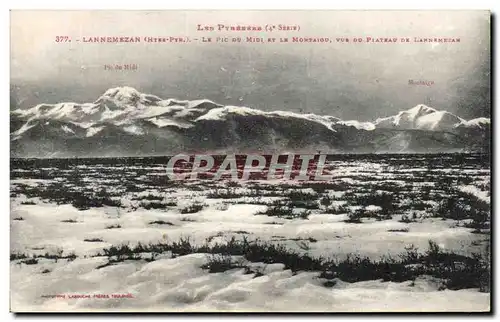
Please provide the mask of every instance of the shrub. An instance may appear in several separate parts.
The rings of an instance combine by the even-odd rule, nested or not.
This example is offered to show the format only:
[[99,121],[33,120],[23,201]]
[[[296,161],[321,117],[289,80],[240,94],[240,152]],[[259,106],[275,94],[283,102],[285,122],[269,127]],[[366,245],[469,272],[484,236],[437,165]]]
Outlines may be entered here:
[[102,196],[102,192],[93,197],[90,197],[86,195],[82,194],[76,194],[73,199],[71,203],[74,207],[80,210],[86,210],[95,207],[111,206],[112,207],[121,207],[121,202],[117,200],[112,199],[107,196]]
[[141,207],[147,210],[152,209],[165,209],[166,207],[163,203],[159,202],[142,202],[138,205]]
[[170,222],[168,222],[161,220],[155,220],[157,221],[153,221],[149,222],[149,224],[153,224],[164,225],[174,226],[174,224]]
[[147,195],[138,196],[135,198],[132,199],[139,200],[158,201],[162,201],[164,198],[163,196],[159,196],[151,194],[147,194]]
[[25,259],[29,257],[25,254],[17,252],[18,253],[11,253],[10,256],[10,261],[22,259]]
[[34,258],[30,258],[32,259],[27,259],[20,262],[23,263],[27,265],[34,265],[38,263],[38,260]]
[[84,239],[85,242],[103,242],[103,240],[99,238],[92,238],[88,239]]
[[115,229],[122,228],[121,225],[117,224],[115,225],[110,225],[105,227],[105,229]]
[[372,205],[381,207],[381,214],[385,217],[390,216],[392,212],[396,209],[395,204],[395,198],[393,194],[387,193],[383,193],[379,194],[375,193],[374,194],[360,195],[356,195],[353,199],[354,204],[357,205],[366,207],[367,206]]
[[323,196],[320,200],[320,204],[323,206],[327,207],[331,205],[332,203],[332,201],[329,196]]
[[219,189],[214,190],[216,191],[210,192],[207,196],[207,198],[214,199],[233,199],[242,197],[242,195],[237,193],[232,189],[223,189],[225,190]]
[[184,217],[180,219],[180,221],[185,222],[195,222],[197,221],[191,218],[185,217]]
[[311,212],[307,211],[298,211],[294,212],[292,208],[279,205],[275,205],[270,207],[269,207],[264,211],[262,211],[255,214],[258,215],[266,215],[271,217],[275,217],[287,219],[294,219],[298,218],[303,219],[307,219]]
[[407,232],[410,230],[407,228],[403,228],[401,229],[390,229],[386,231],[388,232]]
[[33,256],[36,258],[43,258],[55,260],[56,262],[60,259],[68,259],[66,260],[70,261],[74,260],[77,257],[75,253],[71,253],[65,256],[61,255],[63,254],[63,250],[61,248],[59,251],[54,254],[53,254],[46,252],[45,254],[37,255]]
[[442,201],[438,206],[435,213],[435,216],[449,219],[458,220],[466,219],[470,217],[470,215],[466,205],[462,201],[457,198],[459,197],[455,197]]
[[204,205],[200,204],[192,204],[194,205],[190,205],[181,209],[180,212],[182,214],[196,213],[204,209]]
[[349,213],[350,211],[351,210],[347,207],[343,205],[336,207],[329,207],[324,210],[325,213],[328,214],[338,214]]
[[204,269],[208,269],[210,273],[214,273],[223,272],[231,269],[238,268],[246,268],[242,264],[234,261],[231,255],[227,254],[209,254],[207,256],[208,262],[200,267]]
[[348,213],[348,219],[343,222],[350,223],[362,223],[361,219],[366,215],[366,212],[364,208],[360,208],[362,209],[357,209]]
[[141,207],[147,210],[152,209],[164,209],[168,207],[173,207],[177,206],[177,203],[173,201],[163,202],[156,202],[152,201],[154,202],[142,202],[138,205]]
[[286,205],[289,207],[297,208],[312,209],[319,209],[319,207],[318,203],[314,200],[307,201],[295,200],[290,200]]
[[285,195],[285,196],[289,198],[292,202],[300,202],[307,203],[313,201],[315,201],[317,197],[316,194],[305,192],[301,190],[294,190]]
[[[192,245],[188,239],[182,239],[178,242],[143,245],[139,244],[132,248],[127,245],[117,247],[113,246],[103,250],[106,256],[118,256],[103,267],[125,259],[140,259],[137,253],[160,253],[168,251],[180,256],[195,253],[206,253],[209,257],[208,263],[202,267],[212,272],[220,272],[228,269],[245,267],[240,263],[235,263],[232,256],[242,256],[250,262],[261,262],[266,264],[281,263],[293,272],[302,271],[318,271],[320,277],[329,280],[337,278],[347,282],[353,282],[382,279],[386,281],[400,282],[414,279],[422,275],[429,275],[443,280],[445,287],[450,289],[479,288],[483,291],[488,291],[490,271],[489,259],[475,254],[469,257],[441,250],[435,242],[429,241],[429,249],[422,254],[412,245],[406,247],[406,252],[400,255],[398,260],[389,256],[384,257],[377,261],[351,253],[344,259],[326,259],[321,257],[317,258],[291,250],[282,245],[257,240],[250,242],[245,237],[239,241],[233,237],[224,243],[204,244],[200,246]],[[333,285],[328,280],[324,285]],[[149,260],[155,259],[153,254]],[[252,272],[247,266],[246,271]]]
[[399,221],[399,222],[406,223],[411,223],[416,221],[416,213],[413,213],[412,217],[408,216],[407,214],[403,214],[400,220]]

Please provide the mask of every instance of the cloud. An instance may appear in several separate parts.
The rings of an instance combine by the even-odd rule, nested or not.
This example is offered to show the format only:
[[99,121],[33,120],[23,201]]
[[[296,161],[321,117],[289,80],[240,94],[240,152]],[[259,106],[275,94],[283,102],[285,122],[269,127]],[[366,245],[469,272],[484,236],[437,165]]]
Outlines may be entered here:
[[[36,86],[41,98],[89,101],[111,86],[130,85],[163,97],[176,97],[186,99],[207,98],[225,104],[244,104],[266,110],[281,109],[329,114],[345,118],[369,118],[388,115],[420,103],[425,103],[460,114],[462,108],[470,117],[485,116],[489,109],[489,77],[485,76],[489,71],[489,11],[405,12],[324,11],[318,12],[252,12],[114,11],[33,12],[27,11],[12,11],[11,16],[11,51],[12,79],[19,86]],[[75,40],[84,36],[187,36],[192,38],[211,34],[195,31],[198,23],[209,24],[267,24],[300,25],[300,32],[276,33],[275,37],[285,36],[346,37],[436,37],[441,36],[462,38],[459,44],[343,44],[308,44],[304,43],[286,44],[233,44],[192,42],[187,44],[84,44]],[[119,72],[104,70],[104,64],[132,64],[139,65],[136,71]],[[409,79],[435,82],[433,86],[408,86]],[[72,43],[55,43],[55,37],[66,35],[72,39]],[[469,106],[476,98],[482,103],[473,107]],[[37,100],[28,98],[23,103],[28,104]]]

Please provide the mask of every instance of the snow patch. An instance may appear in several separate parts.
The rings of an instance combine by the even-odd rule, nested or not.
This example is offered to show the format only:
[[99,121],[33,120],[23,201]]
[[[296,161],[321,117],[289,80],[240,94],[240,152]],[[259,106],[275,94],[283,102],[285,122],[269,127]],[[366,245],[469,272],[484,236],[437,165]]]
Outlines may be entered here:
[[37,123],[35,122],[34,121],[31,125],[30,122],[26,122],[26,123],[22,125],[23,126],[14,132],[12,133],[17,136],[18,136],[29,130],[29,129],[34,127]]
[[186,124],[182,124],[174,121],[170,119],[164,118],[155,118],[157,117],[149,119],[147,120],[154,124],[158,127],[160,128],[168,126],[173,126],[181,128],[188,128],[193,126],[194,125]]
[[472,119],[468,121],[465,121],[465,120],[458,126],[462,126],[471,128],[475,127],[483,129],[484,128],[491,125],[491,121],[490,118],[480,117],[481,118]]
[[103,129],[104,129],[103,125],[102,127],[94,127],[88,128],[86,135],[86,137],[91,137],[98,133]]
[[462,185],[464,186],[459,186],[458,188],[460,191],[474,195],[481,200],[486,202],[490,204],[490,200],[489,191],[483,191],[476,187],[477,186],[469,185]]
[[131,125],[123,128],[123,130],[129,133],[136,135],[143,135],[144,133],[143,129],[135,125]]
[[371,131],[375,129],[376,128],[374,124],[370,122],[360,122],[355,120],[352,120],[348,121],[340,121],[336,123],[348,126],[352,126],[360,130],[366,130]]
[[60,128],[65,132],[75,134],[75,133],[72,129],[65,125],[64,125]]

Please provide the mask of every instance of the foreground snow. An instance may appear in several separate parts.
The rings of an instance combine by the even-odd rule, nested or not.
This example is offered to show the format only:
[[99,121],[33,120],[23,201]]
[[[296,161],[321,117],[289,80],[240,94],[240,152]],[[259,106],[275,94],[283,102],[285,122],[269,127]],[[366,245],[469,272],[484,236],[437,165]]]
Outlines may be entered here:
[[[448,277],[458,283],[447,285],[441,276],[445,271],[427,270],[422,273],[387,280],[417,279],[400,283],[372,279],[387,275],[365,274],[348,265],[344,275],[324,274],[329,280],[320,277],[318,267],[299,256],[290,258],[299,265],[290,265],[290,260],[273,254],[271,258],[229,256],[231,264],[215,271],[209,264],[215,255],[187,252],[170,253],[173,248],[130,250],[138,244],[170,244],[187,238],[192,246],[224,244],[233,239],[259,240],[261,245],[278,245],[288,252],[309,258],[342,261],[349,255],[367,257],[373,262],[389,257],[397,259],[408,251],[427,252],[430,239],[439,252],[469,256],[480,255],[482,263],[488,264],[490,170],[483,157],[440,156],[436,163],[432,157],[418,156],[355,157],[333,161],[334,178],[326,184],[273,181],[231,182],[208,180],[167,181],[164,162],[138,159],[128,164],[110,164],[102,160],[61,165],[56,162],[20,161],[11,169],[11,287],[11,311],[78,311],[91,310],[114,311],[138,310],[159,311],[324,311],[333,312],[356,311],[489,311],[490,297],[487,277],[480,276],[482,266],[471,266],[460,261],[445,265],[444,269],[464,266],[472,273],[469,283],[462,283],[461,274]],[[104,256],[104,249],[125,244],[130,246],[127,252]],[[273,211],[277,202],[286,204],[293,210],[292,214]],[[441,208],[450,200],[461,198],[456,207]],[[353,215],[361,208],[365,213],[360,219]],[[334,277],[361,282],[347,283]],[[279,263],[265,264],[257,261],[273,262],[275,257]],[[116,254],[131,255],[119,259]]]
[[[30,254],[53,253],[62,248],[64,255],[74,252],[78,257],[73,261],[40,259],[35,266],[11,262],[11,309],[17,311],[79,311],[90,310],[211,311],[215,310],[232,311],[245,310],[270,311],[489,311],[489,293],[481,293],[476,289],[453,291],[439,289],[439,282],[431,278],[422,277],[413,282],[398,283],[377,281],[346,283],[339,281],[332,287],[323,286],[324,279],[318,278],[319,272],[301,272],[295,275],[280,264],[254,263],[264,275],[253,279],[254,274],[244,274],[243,269],[235,269],[221,273],[209,273],[200,267],[208,261],[208,254],[194,254],[172,258],[166,253],[154,262],[128,261],[97,269],[108,261],[107,257],[91,257],[103,248],[113,245],[158,242],[164,240],[177,240],[182,237],[192,237],[196,243],[208,239],[223,241],[230,236],[244,233],[251,238],[277,241],[297,250],[305,247],[310,254],[317,256],[333,253],[337,255],[357,253],[374,257],[399,253],[410,243],[425,248],[429,239],[436,240],[441,247],[459,250],[464,241],[480,240],[481,235],[471,234],[464,228],[455,228],[447,221],[430,219],[426,222],[405,224],[394,221],[349,224],[342,222],[343,215],[312,215],[309,220],[282,221],[284,225],[268,223],[277,219],[253,214],[264,206],[248,205],[236,205],[220,210],[220,205],[214,203],[206,209],[194,214],[181,214],[176,211],[137,211],[119,214],[119,210],[110,207],[80,211],[69,205],[55,206],[50,204],[34,205],[16,205],[11,214],[12,230],[11,248]],[[94,296],[94,294],[131,294],[132,298],[69,298],[76,295]],[[170,222],[174,226],[149,224],[156,220]],[[47,298],[48,295],[64,295],[66,298]],[[85,242],[94,237],[104,242]],[[407,228],[409,232],[387,232]],[[306,238],[315,238],[318,242],[308,242]],[[105,229],[115,224],[122,228]],[[69,219],[76,222],[62,222]],[[20,217],[24,220],[13,220]]]
[[[288,270],[282,270],[281,264],[268,265],[264,276],[255,278],[250,274],[243,274],[243,270],[237,269],[219,273],[208,274],[200,267],[206,260],[205,254],[193,254],[171,259],[162,259],[148,263],[129,262],[95,270],[95,266],[104,262],[104,258],[78,259],[68,264],[63,263],[48,265],[53,271],[46,274],[38,274],[38,268],[31,266],[13,269],[12,284],[17,285],[12,292],[12,308],[17,311],[71,311],[102,310],[107,311],[138,310],[161,311],[316,311],[365,311],[489,311],[489,294],[479,293],[475,290],[437,291],[437,284],[426,278],[419,278],[414,282],[397,283],[376,281],[359,282],[351,284],[340,282],[330,289],[321,285],[316,273],[299,273],[294,275]],[[111,299],[72,299],[67,297],[77,294],[124,294],[131,293],[133,298]],[[47,299],[41,298],[43,294],[65,294],[66,298]]]

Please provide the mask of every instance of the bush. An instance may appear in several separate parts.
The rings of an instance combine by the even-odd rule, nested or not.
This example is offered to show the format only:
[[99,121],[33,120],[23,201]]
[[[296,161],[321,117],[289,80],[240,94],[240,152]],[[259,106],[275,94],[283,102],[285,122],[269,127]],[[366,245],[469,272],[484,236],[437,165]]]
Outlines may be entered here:
[[[288,249],[284,245],[262,242],[258,240],[251,242],[245,237],[239,241],[234,237],[224,243],[204,244],[200,246],[192,245],[188,239],[182,239],[178,242],[143,245],[139,244],[132,248],[127,245],[113,246],[103,250],[105,256],[117,256],[104,266],[126,259],[140,259],[138,253],[159,253],[170,251],[176,256],[180,256],[195,253],[207,253],[209,257],[208,263],[203,267],[213,272],[220,272],[228,269],[245,267],[240,263],[235,263],[231,256],[242,256],[250,262],[261,262],[266,264],[281,263],[293,272],[302,271],[316,271],[320,273],[320,277],[329,280],[337,278],[347,282],[353,282],[382,279],[386,281],[400,282],[414,279],[422,275],[429,275],[443,280],[446,287],[450,289],[479,288],[483,291],[488,291],[490,271],[489,259],[475,254],[469,257],[441,250],[435,242],[429,240],[429,249],[421,255],[416,248],[411,245],[406,248],[406,252],[400,255],[398,260],[391,257],[384,257],[378,261],[352,254],[341,260],[333,259],[317,258]],[[332,285],[331,281],[325,284]],[[156,257],[151,256],[151,261]]]
[[164,225],[174,226],[174,224],[170,222],[168,222],[161,220],[155,220],[157,221],[153,221],[149,222],[149,224],[153,224]]
[[438,206],[435,212],[435,216],[439,217],[457,220],[472,219],[478,223],[484,223],[490,220],[491,207],[489,203],[480,199],[475,195],[471,193],[455,190],[455,196],[447,200],[443,200]]
[[10,256],[10,261],[22,259],[25,259],[29,257],[25,254],[17,252],[18,253],[11,253]]
[[88,239],[84,239],[84,242],[103,242],[103,240],[99,238],[92,238]]
[[343,222],[350,223],[362,223],[361,219],[366,215],[366,212],[364,208],[360,208],[362,209],[357,209],[348,213],[348,219]]
[[290,200],[295,201],[300,201],[307,202],[312,200],[316,200],[317,196],[314,194],[306,192],[304,192],[301,190],[295,190],[290,192],[285,196],[288,197]]
[[165,198],[163,196],[159,196],[151,194],[146,194],[148,195],[138,196],[135,198],[132,199],[136,200],[140,200],[157,201],[161,201]]
[[398,256],[402,259],[403,262],[407,262],[412,263],[418,261],[420,255],[417,248],[412,244],[404,247],[406,252]]
[[396,208],[395,203],[395,198],[393,194],[387,193],[378,194],[374,193],[376,194],[358,195],[355,196],[352,201],[355,205],[367,207],[367,206],[372,205],[381,207],[381,214],[385,217],[389,217],[393,213]]
[[307,219],[311,212],[307,211],[298,211],[294,212],[292,208],[283,206],[281,205],[273,205],[275,206],[268,207],[267,210],[256,213],[256,215],[266,215],[271,217],[275,217],[287,219],[294,219],[298,218],[303,219]]
[[441,201],[436,210],[435,215],[437,217],[456,220],[461,220],[470,218],[470,214],[468,210],[468,206],[462,201],[458,197],[454,197],[449,199]]
[[34,265],[38,263],[38,260],[34,258],[30,258],[32,259],[27,259],[20,262],[23,263],[27,265]]
[[80,210],[86,210],[95,207],[111,206],[112,207],[121,207],[121,202],[117,200],[114,200],[106,196],[100,196],[99,194],[95,197],[90,197],[83,194],[77,194],[74,198],[71,204],[76,208]]
[[409,232],[409,229],[407,228],[404,228],[400,229],[388,229],[387,232]]
[[185,222],[196,222],[196,220],[191,218],[185,217],[184,217],[180,219],[180,221]]
[[231,269],[240,268],[247,268],[240,263],[234,261],[231,255],[227,254],[210,254],[207,256],[208,262],[200,267],[204,269],[208,269],[210,273],[214,273],[223,272]]
[[331,207],[331,206],[325,209],[324,212],[327,214],[338,214],[349,213],[350,211],[351,210],[347,207],[343,205],[336,207]]
[[323,196],[320,200],[320,204],[323,206],[327,207],[331,205],[332,203],[332,201],[330,197],[328,196]]
[[44,254],[39,255],[35,255],[32,257],[39,258],[43,258],[55,260],[56,262],[60,259],[67,259],[68,261],[72,261],[76,259],[77,257],[75,253],[71,253],[65,256],[61,255],[63,254],[63,250],[61,248],[57,253],[53,254],[47,252]]
[[168,207],[173,207],[177,206],[177,203],[173,201],[165,202],[157,202],[154,201],[150,202],[142,202],[138,205],[141,207],[147,210],[152,209],[164,209]]
[[414,212],[413,212],[411,217],[405,214],[404,213],[399,221],[400,222],[405,223],[409,223],[416,222],[417,218],[417,214]]
[[207,196],[207,198],[214,199],[233,199],[242,197],[242,195],[237,193],[232,189],[227,189],[223,190],[221,189],[217,189],[213,192],[210,192]]
[[296,208],[301,208],[313,210],[314,209],[319,209],[319,207],[318,203],[314,200],[308,201],[290,200],[286,205],[289,207]]
[[138,205],[141,207],[147,210],[152,209],[165,209],[166,207],[163,203],[159,202],[142,202]]
[[196,213],[204,209],[204,205],[200,204],[193,204],[181,209],[180,212],[181,214],[185,214]]
[[490,229],[490,218],[489,213],[484,211],[478,210],[474,211],[472,211],[470,217],[471,215],[472,221],[470,222],[465,224],[464,227],[469,228],[473,228],[475,233],[480,233],[482,229]]
[[121,225],[117,224],[115,225],[110,225],[105,227],[105,229],[115,229],[122,228]]

